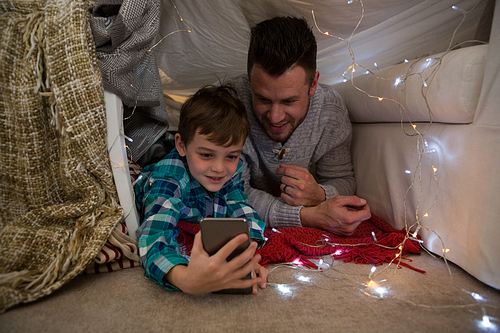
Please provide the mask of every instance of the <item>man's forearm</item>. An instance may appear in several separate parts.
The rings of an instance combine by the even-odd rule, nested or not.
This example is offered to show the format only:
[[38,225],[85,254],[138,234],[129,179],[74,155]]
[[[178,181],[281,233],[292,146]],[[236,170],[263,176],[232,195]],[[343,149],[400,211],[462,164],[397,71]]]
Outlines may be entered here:
[[249,187],[246,189],[249,200],[250,203],[266,224],[267,227],[300,227],[301,225],[299,213],[301,207],[291,206],[285,203],[281,198],[277,198],[270,194],[264,191]]

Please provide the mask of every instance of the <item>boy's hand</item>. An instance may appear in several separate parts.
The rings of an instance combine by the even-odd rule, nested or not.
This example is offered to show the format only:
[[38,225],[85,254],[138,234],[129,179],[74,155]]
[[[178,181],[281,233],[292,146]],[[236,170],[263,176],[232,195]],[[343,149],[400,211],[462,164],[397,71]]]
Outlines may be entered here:
[[[262,279],[260,280],[263,281],[259,283],[259,286],[263,289],[267,288],[266,287],[266,283],[268,274],[268,270],[260,265],[261,264],[257,264],[254,270],[253,269],[254,275],[255,276],[257,276]],[[253,294],[255,294],[255,296],[258,292],[257,287],[257,285],[253,285],[252,295]]]
[[[253,286],[256,294],[256,285],[260,283],[265,283],[267,276],[267,270],[259,266],[260,255],[254,255],[257,245],[255,242],[251,242],[250,246],[242,253],[227,263],[226,259],[239,245],[246,241],[247,235],[239,235],[232,239],[215,254],[211,257],[203,248],[200,231],[195,236],[190,260],[188,266],[178,265],[172,268],[167,274],[165,278],[171,284],[177,287],[186,293],[193,294],[198,294],[233,288],[246,288]],[[242,280],[242,278],[249,274],[254,269],[258,276],[248,280]]]

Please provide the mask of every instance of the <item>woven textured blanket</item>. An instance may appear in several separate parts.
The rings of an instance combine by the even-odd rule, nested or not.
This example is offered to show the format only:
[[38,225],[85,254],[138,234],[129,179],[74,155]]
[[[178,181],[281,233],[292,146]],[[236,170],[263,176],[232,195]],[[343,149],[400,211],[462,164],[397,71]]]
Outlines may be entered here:
[[43,1],[0,1],[0,73],[0,179],[0,313],[19,303],[32,301],[51,293],[76,276],[95,258],[115,226],[122,218],[123,212],[118,203],[110,165],[107,156],[104,98],[102,82],[89,22],[89,10],[93,3],[85,0],[47,0]]
[[[423,273],[425,272],[409,265],[405,256],[409,254],[420,254],[420,243],[416,240],[410,239],[404,229],[400,230],[395,229],[387,222],[372,214],[371,218],[361,223],[352,236],[347,237],[335,235],[326,231],[312,228],[291,228],[265,229],[265,236],[267,240],[265,246],[256,251],[262,256],[260,263],[264,267],[271,264],[286,263],[292,263],[315,269],[319,268],[309,259],[331,254],[336,260],[341,258],[345,262],[350,262],[379,265],[385,263],[392,262]],[[189,253],[192,247],[194,236],[199,230],[199,224],[180,221],[177,225],[180,231],[177,239],[179,244]]]

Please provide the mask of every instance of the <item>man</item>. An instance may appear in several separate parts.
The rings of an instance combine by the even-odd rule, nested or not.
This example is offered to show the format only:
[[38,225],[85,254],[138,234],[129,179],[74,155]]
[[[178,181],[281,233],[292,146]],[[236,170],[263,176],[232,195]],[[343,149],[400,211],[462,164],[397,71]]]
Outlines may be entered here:
[[319,228],[341,235],[351,235],[362,221],[370,218],[370,209],[365,200],[354,196],[356,188],[350,151],[352,133],[351,126],[345,105],[338,93],[328,86],[318,84],[319,74],[316,70],[317,47],[315,38],[305,19],[289,17],[279,17],[259,23],[252,29],[248,57],[247,74],[236,78],[233,82],[247,110],[252,129],[243,149],[245,190],[253,207],[269,227],[290,227],[303,226]]

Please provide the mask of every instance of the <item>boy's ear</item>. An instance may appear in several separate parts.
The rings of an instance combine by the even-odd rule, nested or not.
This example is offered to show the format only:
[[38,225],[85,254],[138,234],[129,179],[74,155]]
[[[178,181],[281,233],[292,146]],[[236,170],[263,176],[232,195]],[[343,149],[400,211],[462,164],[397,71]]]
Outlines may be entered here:
[[184,157],[185,155],[186,157],[185,145],[181,138],[181,134],[177,133],[175,135],[175,146],[180,156]]

